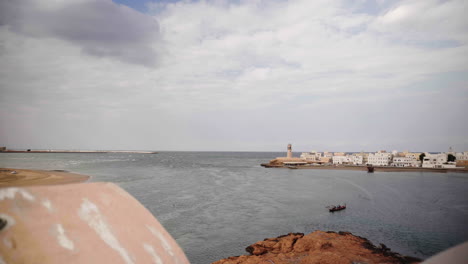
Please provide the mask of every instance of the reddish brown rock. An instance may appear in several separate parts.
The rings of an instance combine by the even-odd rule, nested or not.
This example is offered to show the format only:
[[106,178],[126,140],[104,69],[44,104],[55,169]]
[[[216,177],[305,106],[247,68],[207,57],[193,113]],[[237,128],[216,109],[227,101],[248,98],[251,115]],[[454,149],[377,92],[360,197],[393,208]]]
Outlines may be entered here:
[[370,241],[364,238],[353,235],[347,232],[330,232],[316,231],[307,235],[300,233],[291,233],[287,235],[276,238],[271,238],[260,241],[246,248],[251,255],[247,255],[222,259],[212,264],[258,264],[262,263],[275,264],[287,264],[291,263],[304,264],[320,263],[323,264],[335,264],[365,263],[369,264],[376,263],[419,263],[421,260],[415,258],[403,256],[397,253],[393,252],[383,244],[378,247],[374,246]]

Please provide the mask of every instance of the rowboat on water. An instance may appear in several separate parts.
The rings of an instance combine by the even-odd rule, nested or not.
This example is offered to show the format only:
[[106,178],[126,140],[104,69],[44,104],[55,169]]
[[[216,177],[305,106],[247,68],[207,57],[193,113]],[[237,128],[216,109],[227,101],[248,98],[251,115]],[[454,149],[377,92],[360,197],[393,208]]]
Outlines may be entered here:
[[327,207],[329,210],[329,212],[333,212],[342,210],[346,209],[346,204],[342,205],[337,205],[327,206]]

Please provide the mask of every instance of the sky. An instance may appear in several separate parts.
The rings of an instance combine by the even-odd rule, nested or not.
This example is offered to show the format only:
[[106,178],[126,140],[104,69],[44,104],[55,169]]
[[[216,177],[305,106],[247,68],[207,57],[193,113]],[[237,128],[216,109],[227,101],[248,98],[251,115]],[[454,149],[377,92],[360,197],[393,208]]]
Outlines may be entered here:
[[12,149],[63,149],[187,151],[285,151],[289,142],[295,151],[380,151],[447,151],[450,146],[456,151],[468,151],[468,20],[466,16],[468,0],[347,1],[313,0],[167,0],[163,1],[129,0],[8,0],[0,2],[0,145]]

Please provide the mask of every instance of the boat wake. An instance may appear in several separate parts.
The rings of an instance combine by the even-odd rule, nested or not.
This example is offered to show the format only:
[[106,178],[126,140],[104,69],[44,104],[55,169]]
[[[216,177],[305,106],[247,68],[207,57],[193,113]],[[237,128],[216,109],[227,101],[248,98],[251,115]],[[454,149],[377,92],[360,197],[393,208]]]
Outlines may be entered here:
[[355,187],[361,191],[367,197],[362,197],[362,198],[370,201],[374,201],[374,198],[372,194],[367,190],[363,187],[347,179],[340,179],[343,181]]

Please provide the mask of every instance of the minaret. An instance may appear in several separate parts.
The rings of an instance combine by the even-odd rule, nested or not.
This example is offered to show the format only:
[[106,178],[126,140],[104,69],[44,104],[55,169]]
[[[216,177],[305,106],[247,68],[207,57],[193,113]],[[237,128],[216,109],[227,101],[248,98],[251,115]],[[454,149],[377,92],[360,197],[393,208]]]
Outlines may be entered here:
[[292,145],[290,144],[288,144],[287,149],[287,158],[292,158]]

